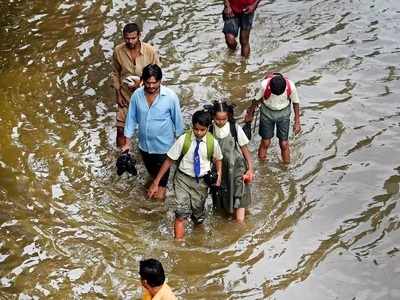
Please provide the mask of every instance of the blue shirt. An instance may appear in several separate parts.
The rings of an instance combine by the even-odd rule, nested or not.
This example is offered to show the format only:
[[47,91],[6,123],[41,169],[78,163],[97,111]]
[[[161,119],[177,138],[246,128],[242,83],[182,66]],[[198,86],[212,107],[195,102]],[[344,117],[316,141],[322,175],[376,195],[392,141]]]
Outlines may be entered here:
[[150,107],[149,106],[145,96],[143,87],[136,90],[132,96],[129,107],[124,131],[124,135],[129,138],[133,136],[135,129],[138,127],[139,148],[145,152],[159,154],[165,154],[174,143],[176,137],[180,136],[184,131],[184,125],[179,100],[174,91],[164,86],[160,86],[160,92]]

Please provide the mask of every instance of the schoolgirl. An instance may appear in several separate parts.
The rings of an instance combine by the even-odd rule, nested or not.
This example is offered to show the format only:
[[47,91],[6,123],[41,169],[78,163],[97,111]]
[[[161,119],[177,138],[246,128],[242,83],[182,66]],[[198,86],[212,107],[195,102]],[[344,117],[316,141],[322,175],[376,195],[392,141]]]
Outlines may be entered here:
[[247,146],[249,141],[241,127],[234,121],[233,114],[233,106],[225,102],[215,101],[212,108],[213,120],[213,124],[211,130],[218,142],[221,148],[223,156],[222,163],[222,179],[220,189],[214,189],[212,195],[214,206],[218,209],[223,209],[230,214],[234,214],[235,219],[238,223],[242,223],[245,218],[245,209],[250,205],[251,199],[250,184],[254,177],[253,163]]

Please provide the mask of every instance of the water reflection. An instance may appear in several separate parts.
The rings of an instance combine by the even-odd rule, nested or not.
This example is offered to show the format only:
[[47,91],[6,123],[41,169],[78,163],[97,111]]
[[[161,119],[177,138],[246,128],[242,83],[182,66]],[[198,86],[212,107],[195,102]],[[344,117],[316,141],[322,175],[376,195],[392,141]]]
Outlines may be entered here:
[[[169,282],[181,299],[303,299],[306,294],[308,299],[398,299],[400,295],[398,287],[399,193],[400,164],[398,160],[400,112],[395,96],[399,93],[397,22],[399,6],[396,2],[373,2],[313,1],[260,2],[251,36],[252,54],[248,61],[226,50],[222,33],[221,2],[143,1],[27,2],[13,1],[2,4],[0,59],[0,136],[0,296],[5,299],[80,298],[140,298],[137,262],[144,257],[159,257],[168,272]],[[115,121],[114,94],[109,85],[110,59],[114,45],[121,39],[121,27],[133,19],[144,25],[144,39],[158,48],[167,84],[175,90],[181,99],[185,117],[188,121],[192,111],[215,98],[228,98],[236,104],[238,116],[256,94],[262,74],[272,69],[287,73],[298,85],[301,98],[303,131],[300,137],[291,137],[293,162],[287,169],[280,164],[278,145],[273,143],[269,163],[256,163],[257,176],[254,188],[254,199],[245,226],[238,226],[209,208],[208,219],[202,230],[189,227],[189,236],[183,245],[172,241],[171,190],[165,207],[145,199],[143,185],[147,177],[142,165],[138,178],[115,176],[114,163],[117,155],[114,144]],[[250,148],[257,149],[257,136]]]

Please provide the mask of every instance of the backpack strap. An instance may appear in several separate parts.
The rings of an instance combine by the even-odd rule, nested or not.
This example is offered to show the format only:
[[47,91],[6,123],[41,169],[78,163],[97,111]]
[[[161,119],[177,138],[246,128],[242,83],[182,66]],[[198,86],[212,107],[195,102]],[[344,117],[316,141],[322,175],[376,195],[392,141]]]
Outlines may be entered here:
[[187,153],[190,147],[191,143],[192,132],[193,131],[189,130],[184,133],[185,135],[182,151],[181,156],[182,157]]
[[230,132],[235,141],[235,146],[239,146],[237,130],[236,124],[237,123],[233,120],[229,122],[230,126]]
[[284,77],[284,78],[286,82],[286,90],[287,96],[289,99],[292,92],[292,89],[288,78],[286,77]]
[[211,163],[212,161],[214,149],[214,142],[215,140],[213,134],[212,134],[209,132],[207,132],[206,137],[207,155],[208,158]]
[[282,76],[285,80],[286,84],[286,88],[285,89],[287,96],[289,99],[290,101],[290,96],[292,92],[292,89],[288,78],[279,73],[272,73],[274,74],[267,73],[264,79],[267,79],[268,81],[267,85],[264,91],[264,99],[268,99],[271,95],[272,94],[270,86],[270,82],[273,77],[277,75],[278,75]]
[[[209,132],[208,131],[206,136],[207,156],[210,161],[211,161],[213,156],[214,148],[214,139],[213,135]],[[192,141],[192,132],[191,130],[184,133],[185,135],[183,146],[180,158],[180,161],[183,157],[188,151],[191,145]]]
[[[235,120],[231,120],[233,121],[228,121],[230,126],[230,132],[235,141],[235,145],[239,145],[238,141],[237,126]],[[209,129],[208,133],[214,134],[214,125],[212,124]]]
[[273,75],[269,76],[266,76],[265,79],[268,80],[267,86],[266,87],[264,91],[264,99],[268,99],[271,95],[272,91],[271,93],[270,82],[271,78],[272,80]]
[[211,124],[208,129],[208,133],[209,132],[212,134],[214,134],[214,124]]

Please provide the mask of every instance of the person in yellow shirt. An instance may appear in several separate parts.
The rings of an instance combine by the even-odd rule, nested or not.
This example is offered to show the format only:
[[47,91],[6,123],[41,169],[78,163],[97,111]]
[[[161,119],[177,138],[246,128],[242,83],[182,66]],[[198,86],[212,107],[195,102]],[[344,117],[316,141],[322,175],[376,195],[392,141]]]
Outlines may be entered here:
[[165,283],[165,274],[162,265],[158,260],[154,259],[148,259],[140,261],[139,266],[139,272],[142,286],[144,291],[142,300],[176,300],[176,298],[170,287]]

